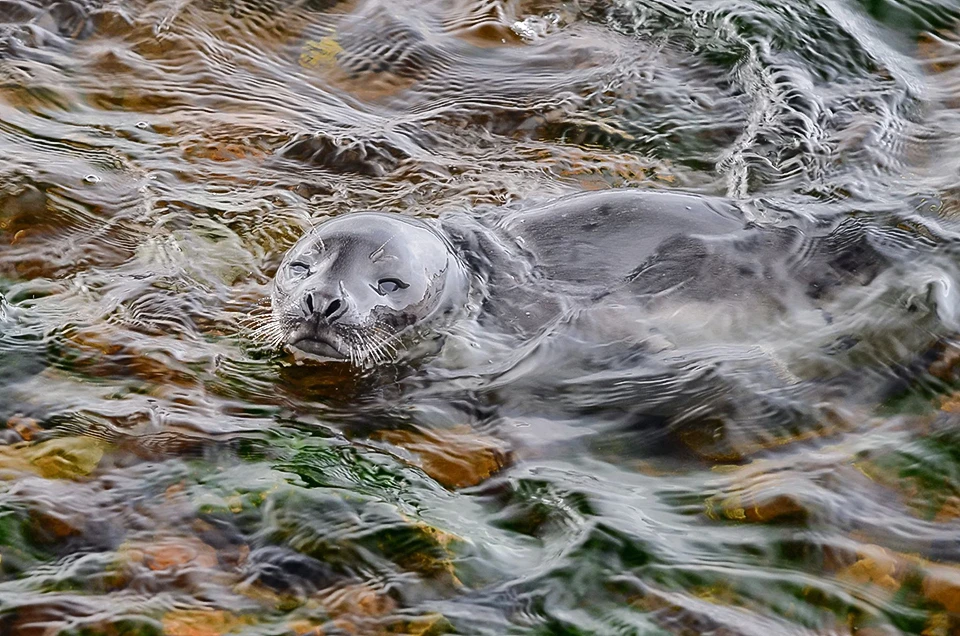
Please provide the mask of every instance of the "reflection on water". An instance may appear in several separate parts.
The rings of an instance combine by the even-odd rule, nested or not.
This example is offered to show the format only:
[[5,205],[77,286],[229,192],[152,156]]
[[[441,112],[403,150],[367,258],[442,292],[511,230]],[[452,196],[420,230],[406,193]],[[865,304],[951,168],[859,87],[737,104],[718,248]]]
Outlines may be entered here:
[[[948,0],[632,1],[400,2],[0,0],[0,422],[0,626],[10,634],[367,634],[900,633],[949,634],[960,629],[960,456],[957,323],[960,96],[960,11]],[[612,187],[638,187],[734,197],[751,220],[765,227],[853,221],[897,265],[830,298],[828,307],[760,315],[705,303],[627,317],[645,324],[645,356],[638,356],[615,311],[581,316],[579,325],[517,347],[455,332],[443,356],[421,367],[358,374],[340,365],[304,366],[244,336],[244,321],[262,311],[279,258],[307,228],[329,216],[370,209],[424,216]],[[664,421],[693,424],[664,437]]]

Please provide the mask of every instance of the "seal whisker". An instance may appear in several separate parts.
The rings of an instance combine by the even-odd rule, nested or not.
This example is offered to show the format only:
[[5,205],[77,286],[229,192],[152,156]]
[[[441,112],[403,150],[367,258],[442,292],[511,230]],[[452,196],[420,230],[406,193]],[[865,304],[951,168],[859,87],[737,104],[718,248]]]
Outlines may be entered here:
[[381,330],[376,333],[380,336],[380,340],[378,343],[378,347],[385,352],[392,358],[396,357],[398,351],[396,343],[399,341],[400,337],[398,333],[391,333]]
[[363,334],[354,330],[350,332],[351,344],[351,361],[357,366],[362,368],[367,366],[369,357],[368,344]]
[[377,344],[377,348],[381,361],[385,362],[394,358],[397,352],[396,347],[391,342],[391,335],[387,335],[380,338],[379,342]]
[[364,358],[365,366],[372,360],[374,362],[379,362],[379,354],[376,342],[375,334],[371,332],[368,332],[361,335],[362,344],[361,349]]
[[342,337],[349,350],[348,355],[351,365],[355,366],[359,366],[359,362],[362,357],[361,344],[358,340],[353,330],[343,332]]
[[361,349],[366,359],[371,359],[378,364],[383,364],[396,358],[398,350],[396,344],[399,339],[399,334],[388,331],[379,325],[374,325],[367,328],[361,335],[363,342]]
[[241,324],[248,324],[252,323],[255,324],[261,321],[269,319],[272,315],[272,308],[260,306],[243,315],[237,320]]
[[372,366],[369,362],[380,363],[381,359],[378,351],[372,334],[358,334],[358,338],[361,344],[359,348],[362,359],[362,366],[367,367]]
[[282,331],[281,327],[274,321],[263,321],[258,324],[240,325],[247,328],[250,333],[255,334],[259,334]]
[[252,340],[277,348],[282,344],[285,338],[285,331],[282,326],[275,321],[271,320],[262,323],[255,327],[246,329],[246,335]]
[[252,340],[272,348],[280,348],[283,344],[289,330],[284,324],[283,316],[277,316],[272,302],[265,299],[252,308],[249,312],[237,318],[237,323],[243,335]]

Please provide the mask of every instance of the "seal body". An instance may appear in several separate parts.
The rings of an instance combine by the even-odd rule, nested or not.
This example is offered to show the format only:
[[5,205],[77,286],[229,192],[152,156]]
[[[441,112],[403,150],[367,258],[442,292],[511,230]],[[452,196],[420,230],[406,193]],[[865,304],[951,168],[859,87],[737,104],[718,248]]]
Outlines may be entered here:
[[623,189],[572,195],[540,203],[449,212],[430,220],[367,211],[333,218],[306,235],[287,253],[275,278],[272,311],[280,342],[298,355],[350,363],[338,369],[369,382],[372,396],[391,390],[390,398],[370,399],[389,413],[379,419],[364,409],[357,425],[363,431],[375,421],[387,426],[424,416],[431,426],[502,426],[532,445],[550,438],[558,422],[594,422],[606,435],[628,430],[632,447],[667,450],[677,438],[704,457],[735,459],[836,419],[836,411],[821,405],[858,404],[864,395],[884,394],[889,369],[905,364],[944,337],[942,312],[958,305],[941,281],[949,257],[897,215],[843,213],[824,219],[787,214],[776,224],[751,223],[733,201],[687,194]]
[[476,319],[476,328],[528,338],[565,316],[606,306],[621,320],[626,306],[636,314],[671,307],[739,304],[748,314],[766,316],[794,305],[808,305],[843,282],[871,279],[888,261],[869,245],[859,226],[763,228],[749,223],[731,201],[686,194],[623,189],[574,195],[520,209],[498,208],[449,213],[434,221],[368,211],[335,218],[309,232],[287,253],[276,276],[273,294],[274,319],[282,328],[284,344],[301,353],[367,366],[403,358],[413,345],[468,315]]

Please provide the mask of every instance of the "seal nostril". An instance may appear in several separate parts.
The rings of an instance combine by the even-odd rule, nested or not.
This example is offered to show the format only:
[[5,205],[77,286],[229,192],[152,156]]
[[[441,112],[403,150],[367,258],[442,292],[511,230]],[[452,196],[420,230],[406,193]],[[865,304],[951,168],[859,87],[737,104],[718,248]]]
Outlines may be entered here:
[[315,309],[313,299],[313,294],[307,294],[304,299],[304,302],[307,310],[310,314],[314,313]]
[[329,319],[338,313],[342,305],[341,300],[333,300],[328,306],[324,312],[324,316]]

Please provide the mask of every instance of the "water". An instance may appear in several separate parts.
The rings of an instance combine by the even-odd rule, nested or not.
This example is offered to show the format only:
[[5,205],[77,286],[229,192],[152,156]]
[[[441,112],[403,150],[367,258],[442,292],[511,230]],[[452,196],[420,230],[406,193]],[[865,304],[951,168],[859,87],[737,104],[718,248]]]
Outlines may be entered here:
[[[361,3],[193,0],[117,3],[0,1],[0,422],[0,626],[9,634],[772,634],[950,634],[960,629],[960,439],[956,423],[956,321],[960,63],[960,6],[944,1],[482,2]],[[515,375],[443,368],[359,375],[346,368],[301,365],[245,336],[245,319],[262,311],[279,258],[308,227],[330,216],[368,209],[424,216],[612,187],[638,187],[730,196],[759,224],[818,218],[896,219],[902,266],[838,299],[830,328],[792,314],[722,338],[706,332],[696,311],[672,325],[689,372],[711,367],[728,384],[704,383],[698,396],[708,402],[732,382],[740,394],[803,406],[787,425],[753,409],[659,445],[618,419],[640,395],[664,396],[673,385],[632,363],[616,343],[510,350]],[[864,389],[834,394],[812,379],[849,377]],[[673,415],[691,406],[666,401]]]

